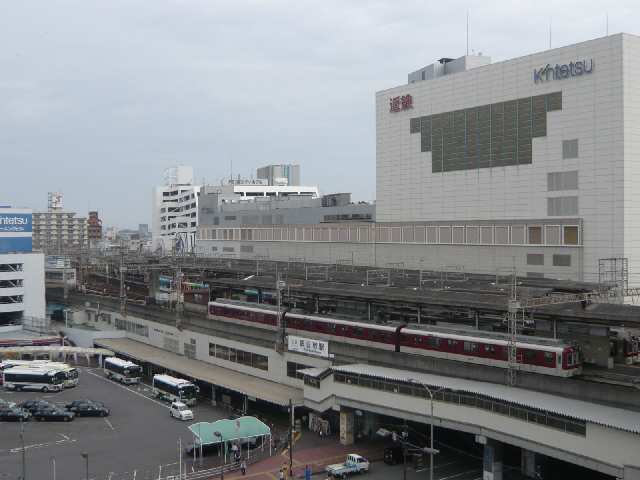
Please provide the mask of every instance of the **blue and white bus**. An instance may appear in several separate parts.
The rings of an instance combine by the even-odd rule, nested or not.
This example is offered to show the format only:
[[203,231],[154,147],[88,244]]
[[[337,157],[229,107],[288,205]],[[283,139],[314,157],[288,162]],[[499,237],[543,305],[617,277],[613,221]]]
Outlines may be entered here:
[[138,365],[132,362],[115,357],[109,357],[104,360],[103,369],[104,372],[107,377],[118,381],[125,384],[135,384],[139,383],[142,375],[142,368]]
[[177,378],[168,375],[161,374],[157,375],[154,375],[152,384],[153,394],[157,397],[171,402],[180,401],[188,405],[194,405],[196,402],[196,398],[199,388],[191,382],[186,380]]
[[52,391],[59,391],[63,390],[66,377],[66,373],[61,369],[44,366],[41,368],[16,366],[3,371],[3,381],[5,389],[18,391],[23,390],[36,390],[44,393]]
[[18,367],[21,368],[33,368],[40,369],[44,368],[57,369],[63,371],[65,374],[65,379],[63,383],[64,388],[69,388],[77,386],[79,381],[79,373],[78,369],[68,364],[60,362],[55,362],[47,360],[5,360],[0,363],[0,372],[5,371],[6,369]]

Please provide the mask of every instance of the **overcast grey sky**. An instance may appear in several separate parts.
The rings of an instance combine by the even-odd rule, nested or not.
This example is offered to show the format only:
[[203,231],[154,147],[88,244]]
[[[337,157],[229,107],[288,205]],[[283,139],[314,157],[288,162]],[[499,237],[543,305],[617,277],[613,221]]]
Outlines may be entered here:
[[174,164],[193,165],[197,178],[215,183],[228,174],[231,159],[236,174],[250,175],[259,166],[270,163],[301,163],[304,183],[320,185],[322,192],[352,191],[356,199],[372,200],[375,196],[375,91],[406,82],[406,74],[443,56],[457,57],[465,53],[465,25],[467,8],[471,17],[470,45],[497,61],[546,49],[551,20],[554,47],[605,35],[607,11],[610,32],[638,33],[639,1],[606,2],[589,0],[487,1],[322,0],[208,1],[120,0],[3,1],[0,7],[0,159],[2,182],[0,201],[40,209],[45,208],[47,191],[62,190],[66,207],[86,216],[87,209],[98,209],[107,224],[127,227],[150,221],[151,188],[161,182],[163,169]]

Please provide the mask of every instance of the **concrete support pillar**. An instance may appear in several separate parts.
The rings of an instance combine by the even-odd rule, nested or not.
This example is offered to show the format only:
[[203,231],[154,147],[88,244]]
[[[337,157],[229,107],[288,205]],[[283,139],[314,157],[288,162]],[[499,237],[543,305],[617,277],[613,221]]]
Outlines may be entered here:
[[483,461],[483,480],[503,480],[502,445],[502,443],[497,441],[483,437],[485,442],[479,441],[484,444]]
[[78,355],[77,353],[73,353],[74,361],[76,365],[78,362]]
[[535,478],[536,470],[536,453],[522,448],[521,451],[521,472],[525,477]]
[[354,444],[354,438],[355,422],[354,413],[352,410],[342,407],[340,413],[340,443],[343,445],[350,445]]
[[217,404],[216,399],[216,387],[215,385],[211,385],[211,403],[214,408]]
[[363,431],[364,435],[370,439],[376,436],[376,431],[380,428],[380,424],[379,417],[377,414],[369,412],[363,412]]
[[103,359],[102,354],[99,354],[98,357],[99,366],[102,367],[103,363]]

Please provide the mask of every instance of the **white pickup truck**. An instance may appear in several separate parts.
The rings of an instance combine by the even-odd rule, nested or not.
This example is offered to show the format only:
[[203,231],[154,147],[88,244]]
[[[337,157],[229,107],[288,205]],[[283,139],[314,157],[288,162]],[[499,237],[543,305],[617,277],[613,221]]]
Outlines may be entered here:
[[326,471],[329,476],[335,478],[343,478],[349,475],[357,473],[368,472],[370,465],[369,461],[363,457],[357,454],[349,454],[344,463],[330,465],[326,467]]

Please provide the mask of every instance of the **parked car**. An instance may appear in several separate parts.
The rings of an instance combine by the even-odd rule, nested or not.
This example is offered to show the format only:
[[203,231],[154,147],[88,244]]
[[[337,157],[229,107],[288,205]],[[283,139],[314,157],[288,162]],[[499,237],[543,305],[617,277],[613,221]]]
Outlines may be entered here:
[[65,404],[65,409],[70,409],[76,406],[83,404],[89,403],[97,405],[104,407],[105,406],[103,402],[98,401],[89,399],[79,399]]
[[369,461],[363,457],[357,454],[348,454],[344,463],[330,465],[326,467],[326,471],[330,477],[337,478],[344,478],[352,474],[357,473],[368,472],[370,465]]
[[0,399],[0,408],[16,407],[14,406],[16,406],[15,402],[11,402],[3,399]]
[[55,404],[42,400],[35,399],[37,400],[30,400],[20,403],[18,407],[28,410],[32,415],[35,410],[39,409],[52,408],[56,408]]
[[182,420],[193,420],[194,416],[193,413],[185,403],[179,402],[172,402],[170,408],[170,415],[175,418]]
[[54,406],[34,410],[32,414],[34,419],[41,421],[63,421],[67,422],[73,420],[75,416],[74,413],[64,409]]
[[76,414],[76,416],[96,416],[105,417],[110,414],[110,410],[106,407],[100,402],[95,402],[87,400],[88,401],[76,401],[72,402],[66,406],[67,410],[68,410]]
[[0,421],[24,421],[28,420],[31,416],[30,412],[21,408],[17,407],[2,406],[0,409]]

